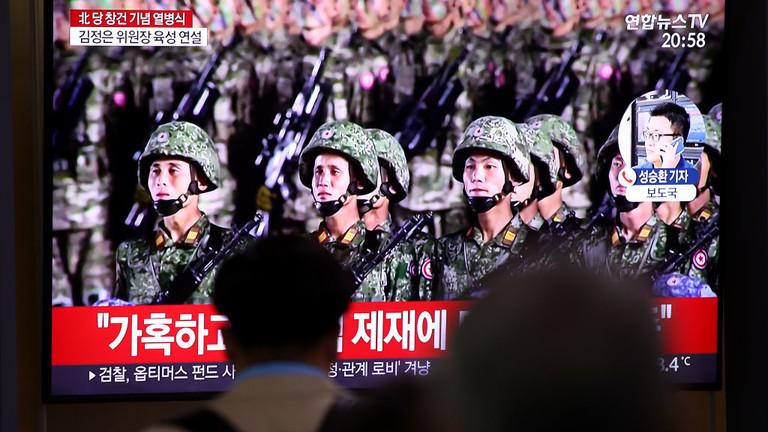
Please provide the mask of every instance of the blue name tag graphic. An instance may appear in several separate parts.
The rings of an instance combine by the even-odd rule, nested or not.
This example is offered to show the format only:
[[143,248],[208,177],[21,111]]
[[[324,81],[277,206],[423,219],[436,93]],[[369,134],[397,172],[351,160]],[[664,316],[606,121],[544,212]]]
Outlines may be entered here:
[[636,185],[682,185],[686,184],[697,185],[699,177],[698,171],[693,168],[633,168],[637,176]]

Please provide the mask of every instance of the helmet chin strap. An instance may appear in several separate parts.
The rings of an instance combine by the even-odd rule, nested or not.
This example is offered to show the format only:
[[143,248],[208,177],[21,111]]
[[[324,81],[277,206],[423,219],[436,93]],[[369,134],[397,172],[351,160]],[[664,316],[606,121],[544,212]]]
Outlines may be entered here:
[[344,205],[348,201],[351,196],[349,189],[351,189],[353,185],[350,185],[350,188],[341,196],[337,199],[332,201],[318,202],[320,201],[315,200],[313,205],[318,213],[323,217],[328,217],[332,216],[338,212]]
[[381,199],[381,195],[375,194],[369,198],[365,199],[358,199],[357,204],[359,213],[363,214],[373,210],[375,203]]
[[199,188],[199,183],[194,179],[190,184],[187,191],[176,199],[168,200],[157,200],[153,202],[153,207],[158,214],[163,217],[174,215],[183,208],[184,204],[188,201],[190,195],[199,194],[202,192]]
[[476,213],[484,213],[490,210],[507,195],[514,191],[514,187],[511,182],[512,181],[507,180],[504,185],[501,192],[490,196],[468,196],[465,189],[464,193],[467,198],[471,210]]
[[611,195],[613,194],[609,194],[609,199],[618,212],[625,213],[631,211],[635,209],[639,206],[640,202],[631,202],[627,200],[625,196],[622,195],[616,196]]

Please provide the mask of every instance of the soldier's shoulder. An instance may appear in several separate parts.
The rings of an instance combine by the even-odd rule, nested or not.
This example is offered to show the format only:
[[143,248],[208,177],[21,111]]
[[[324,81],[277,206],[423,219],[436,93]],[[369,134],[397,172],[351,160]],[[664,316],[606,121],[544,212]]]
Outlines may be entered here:
[[116,249],[116,259],[121,262],[126,261],[129,257],[144,253],[144,254],[149,252],[151,246],[149,240],[145,237],[141,237],[137,238],[131,239],[122,242]]

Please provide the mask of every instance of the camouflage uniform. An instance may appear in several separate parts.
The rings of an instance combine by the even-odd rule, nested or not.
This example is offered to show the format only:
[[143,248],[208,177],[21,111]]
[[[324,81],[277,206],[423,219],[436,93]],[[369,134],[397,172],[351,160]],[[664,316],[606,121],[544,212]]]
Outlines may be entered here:
[[[115,68],[106,57],[102,58],[100,53],[93,53],[85,69],[95,87],[87,100],[83,117],[77,124],[73,137],[67,139],[80,141],[73,144],[74,149],[63,155],[66,165],[55,164],[60,169],[55,169],[53,178],[52,215],[52,305],[89,305],[108,297],[113,278],[112,247],[106,233],[110,178],[108,170],[106,131],[103,119],[111,101],[115,86],[121,76],[121,70]],[[64,60],[66,64],[77,61],[77,57]],[[61,68],[62,74],[69,70]]]
[[[233,232],[210,223],[204,213],[181,239],[174,243],[161,218],[156,231],[153,235],[124,242],[118,247],[116,254],[117,269],[114,296],[138,304],[150,303],[161,291],[167,290],[176,276],[207,251],[207,247],[219,248],[231,239]],[[138,176],[140,185],[148,190],[148,180],[151,163],[158,157],[179,157],[191,161],[199,175],[207,177],[209,186],[207,190],[215,190],[219,183],[219,161],[213,142],[202,129],[188,122],[171,122],[156,128],[139,159]],[[219,266],[215,266],[185,303],[208,303]]]
[[[522,221],[518,215],[510,220],[504,229],[490,241],[484,244],[482,230],[474,226],[439,239],[433,263],[437,263],[437,279],[434,283],[433,300],[452,299],[475,295],[471,291],[477,288],[476,284],[481,278],[508,261],[521,259],[525,251],[525,243],[530,230]],[[463,139],[454,153],[452,167],[454,179],[463,179],[464,163],[473,151],[484,150],[498,153],[508,169],[518,171],[527,182],[530,159],[522,134],[517,126],[508,120],[500,117],[483,117],[472,122],[465,131]]]
[[437,277],[437,287],[432,300],[448,300],[466,297],[472,294],[467,291],[472,289],[482,277],[488,274],[508,261],[516,260],[521,257],[529,230],[518,215],[514,217],[502,231],[488,243],[483,244],[482,231],[475,227],[470,227],[467,231],[455,233],[439,239],[438,251],[440,264]]
[[581,248],[582,263],[592,271],[611,277],[619,281],[627,281],[652,274],[668,255],[667,238],[667,228],[654,213],[640,230],[636,239],[626,239],[620,234],[621,224],[618,220],[613,226],[599,226],[592,229],[584,238]]

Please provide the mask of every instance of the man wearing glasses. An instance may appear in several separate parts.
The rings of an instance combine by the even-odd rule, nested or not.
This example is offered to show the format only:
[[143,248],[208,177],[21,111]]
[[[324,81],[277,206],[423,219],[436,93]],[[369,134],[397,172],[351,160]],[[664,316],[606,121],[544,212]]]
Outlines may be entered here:
[[646,151],[646,162],[636,167],[641,169],[656,168],[673,168],[678,169],[695,168],[692,164],[682,157],[683,150],[690,127],[690,118],[684,107],[671,103],[664,103],[654,108],[651,112],[651,117],[643,134]]

